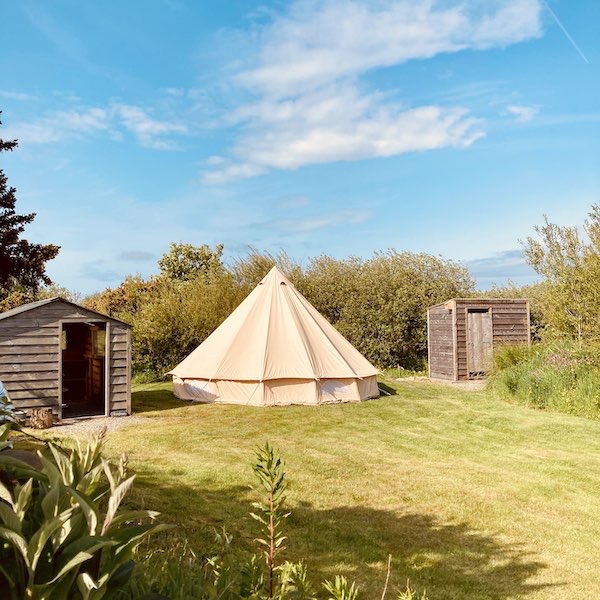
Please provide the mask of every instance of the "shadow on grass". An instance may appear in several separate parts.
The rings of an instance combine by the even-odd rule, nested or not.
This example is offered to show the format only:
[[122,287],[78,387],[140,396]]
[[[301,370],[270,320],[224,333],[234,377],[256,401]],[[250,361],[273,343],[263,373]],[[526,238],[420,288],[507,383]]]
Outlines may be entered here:
[[378,387],[381,391],[386,392],[381,395],[384,397],[387,395],[397,395],[399,391],[384,382],[380,381],[378,381]]
[[[389,598],[395,597],[396,590],[404,589],[408,578],[415,589],[426,590],[431,600],[504,600],[511,598],[522,598],[548,585],[527,583],[546,567],[525,548],[473,530],[465,523],[441,523],[433,515],[414,513],[405,514],[362,506],[344,506],[321,510],[307,503],[291,506],[291,513],[284,526],[288,539],[280,560],[305,561],[308,565],[310,577],[315,584],[341,573],[359,584],[362,598],[372,600],[380,598],[384,586],[388,554],[393,556]],[[200,556],[215,550],[211,547],[214,532],[223,528],[234,536],[234,546],[243,551],[257,551],[253,539],[262,533],[249,515],[253,493],[240,486],[216,490],[207,490],[178,485],[174,478],[170,486],[163,478],[160,482],[145,480],[142,474],[140,492],[148,507],[163,511],[162,519],[178,525],[169,535],[187,539]],[[181,513],[172,513],[174,505],[179,505]],[[173,540],[164,539],[164,544],[174,547]],[[148,505],[153,499],[158,506]]]
[[165,383],[159,384],[141,384],[132,390],[132,410],[133,414],[140,414],[148,412],[163,411],[185,406],[189,406],[190,402],[176,398],[171,390],[166,388]]
[[361,506],[348,506],[319,511],[308,505],[294,508],[290,520],[290,548],[299,539],[303,540],[298,555],[311,557],[311,564],[322,578],[331,578],[337,570],[331,565],[343,565],[348,577],[357,580],[364,591],[374,598],[381,594],[385,579],[385,559],[392,554],[391,590],[403,587],[408,578],[415,589],[426,590],[430,599],[457,600],[501,600],[524,596],[544,586],[528,584],[528,580],[546,566],[521,547],[506,544],[494,537],[474,531],[465,523],[448,524],[439,522],[431,515],[415,513],[403,514]]

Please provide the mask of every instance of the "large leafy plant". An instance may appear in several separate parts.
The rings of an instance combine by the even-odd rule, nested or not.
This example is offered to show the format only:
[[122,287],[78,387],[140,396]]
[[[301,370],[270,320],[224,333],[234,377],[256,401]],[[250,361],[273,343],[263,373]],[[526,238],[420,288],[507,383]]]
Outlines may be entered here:
[[134,480],[134,476],[128,476],[126,459],[122,456],[115,465],[102,458],[103,434],[97,436],[84,446],[78,442],[69,450],[48,442],[48,452],[38,451],[36,459],[26,461],[5,449],[12,445],[8,434],[20,426],[10,416],[10,410],[4,407],[2,413],[7,419],[0,424],[0,543],[0,597],[14,599],[58,600],[83,599],[96,600],[110,597],[125,584],[134,567],[133,555],[139,544],[148,536],[166,527],[153,521],[159,513],[145,510],[129,511],[121,509],[122,502]]

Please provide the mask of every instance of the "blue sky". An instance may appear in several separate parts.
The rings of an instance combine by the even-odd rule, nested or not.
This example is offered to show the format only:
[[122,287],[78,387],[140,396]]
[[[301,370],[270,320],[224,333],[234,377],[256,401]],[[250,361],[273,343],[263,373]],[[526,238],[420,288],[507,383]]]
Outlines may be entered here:
[[228,258],[245,254],[250,246],[273,253],[282,249],[302,263],[323,253],[340,258],[393,248],[433,254],[467,263],[483,289],[495,282],[528,282],[533,275],[521,258],[520,243],[546,215],[555,223],[581,225],[592,203],[600,201],[600,3],[595,0],[353,0],[282,2],[153,0],[145,2],[55,0],[51,3],[25,0],[4,5],[0,41],[0,138],[19,138],[18,150],[0,155],[1,167],[17,190],[19,212],[38,213],[25,235],[30,241],[59,243],[62,252],[48,266],[49,275],[62,286],[85,293],[116,285],[129,273],[156,273],[156,262],[172,242],[224,244]]

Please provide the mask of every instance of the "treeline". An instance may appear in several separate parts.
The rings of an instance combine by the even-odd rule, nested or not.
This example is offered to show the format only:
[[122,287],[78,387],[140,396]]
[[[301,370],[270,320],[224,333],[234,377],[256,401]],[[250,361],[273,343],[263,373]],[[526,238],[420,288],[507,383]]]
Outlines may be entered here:
[[427,353],[426,311],[428,306],[455,297],[473,295],[474,283],[467,268],[461,264],[429,255],[390,250],[377,253],[367,259],[355,257],[337,259],[323,255],[302,266],[283,253],[275,255],[253,251],[229,264],[224,263],[222,244],[213,248],[180,243],[171,245],[170,251],[158,261],[159,274],[147,279],[136,276],[129,277],[116,288],[103,291],[84,300],[86,306],[132,324],[134,372],[138,375],[160,376],[174,366],[198,345],[229,315],[275,264],[285,273],[297,288],[342,334],[379,368],[396,367],[419,369],[424,367]]

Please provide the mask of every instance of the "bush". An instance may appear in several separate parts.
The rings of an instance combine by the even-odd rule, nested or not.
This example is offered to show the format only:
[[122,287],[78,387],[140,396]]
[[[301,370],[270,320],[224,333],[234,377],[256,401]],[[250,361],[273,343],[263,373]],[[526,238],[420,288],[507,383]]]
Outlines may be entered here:
[[490,383],[491,388],[496,390],[500,395],[508,397],[520,403],[540,409],[547,409],[592,418],[600,418],[600,350],[593,345],[581,346],[575,343],[563,341],[530,346],[505,346],[496,351],[494,355],[494,368]]
[[339,260],[324,256],[312,261],[298,287],[310,302],[367,358],[380,368],[401,367],[418,371],[423,369],[427,353],[427,307],[454,297],[463,297],[472,293],[473,283],[466,268],[456,263],[428,255],[389,250],[383,253],[377,253],[367,261],[355,257]]

